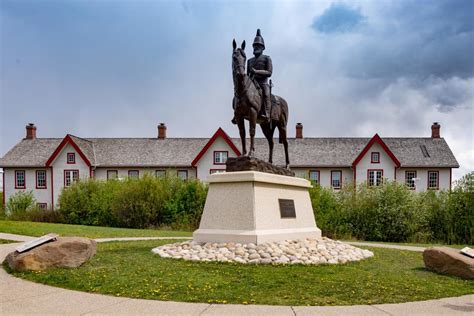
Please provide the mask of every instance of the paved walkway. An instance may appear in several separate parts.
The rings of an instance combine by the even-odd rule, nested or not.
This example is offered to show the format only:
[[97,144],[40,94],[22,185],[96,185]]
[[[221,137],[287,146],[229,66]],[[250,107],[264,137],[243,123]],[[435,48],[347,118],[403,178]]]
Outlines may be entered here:
[[[278,306],[256,305],[227,305],[195,303],[169,302],[115,297],[111,296],[74,291],[35,283],[14,277],[0,269],[0,315],[101,315],[105,314],[126,315],[216,315],[321,315],[474,315],[474,295],[426,301],[396,304],[341,306]],[[14,250],[18,243],[0,245],[0,260],[2,261],[8,253]],[[0,233],[0,239],[5,239],[25,241],[33,237]],[[150,239],[177,239],[176,238],[155,238]],[[109,241],[112,239],[102,239],[99,241]]]

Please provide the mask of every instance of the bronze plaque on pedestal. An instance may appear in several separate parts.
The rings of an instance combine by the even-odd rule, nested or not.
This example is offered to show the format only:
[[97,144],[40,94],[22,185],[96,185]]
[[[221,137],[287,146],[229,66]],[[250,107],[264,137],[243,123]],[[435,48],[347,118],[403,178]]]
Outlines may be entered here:
[[280,209],[281,218],[296,218],[296,214],[295,209],[294,200],[288,199],[279,199],[279,203]]

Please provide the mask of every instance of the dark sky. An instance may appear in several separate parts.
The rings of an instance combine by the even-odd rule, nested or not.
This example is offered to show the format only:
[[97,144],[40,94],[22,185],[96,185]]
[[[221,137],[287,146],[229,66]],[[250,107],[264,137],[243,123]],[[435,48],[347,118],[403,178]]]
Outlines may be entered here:
[[[158,122],[166,122],[169,137],[210,137],[220,125],[231,136],[238,136],[237,128],[230,123],[233,90],[231,74],[232,40],[252,42],[257,28],[261,28],[267,47],[265,53],[272,56],[274,92],[287,100],[290,108],[289,133],[293,138],[295,122],[303,122],[305,136],[372,136],[377,133],[382,136],[429,136],[432,122],[441,122],[441,136],[446,138],[461,165],[454,173],[454,179],[474,169],[474,78],[474,1],[466,0],[367,1],[267,2],[181,1],[73,1],[2,1],[0,5],[0,156],[4,154],[25,135],[25,123],[36,122],[39,137],[62,137],[68,133],[83,137],[155,137]],[[251,55],[251,45],[247,45],[247,56]]]

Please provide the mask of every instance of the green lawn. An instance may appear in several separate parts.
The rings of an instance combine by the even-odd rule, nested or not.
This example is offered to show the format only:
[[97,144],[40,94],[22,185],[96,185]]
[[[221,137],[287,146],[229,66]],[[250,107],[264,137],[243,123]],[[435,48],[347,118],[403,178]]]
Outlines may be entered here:
[[233,263],[220,263],[212,262],[204,263],[162,258],[151,253],[151,249],[171,241],[140,241],[138,242],[114,242],[98,244],[98,254],[82,267],[75,269],[57,269],[41,272],[14,273],[17,277],[60,287],[83,291],[138,298],[194,302],[250,304],[293,305],[343,305],[393,303],[440,298],[474,293],[474,282],[437,274],[425,270],[421,253],[388,249],[370,248],[376,255],[372,258],[359,262],[342,265],[309,266],[299,265],[244,265]]
[[2,239],[0,239],[0,244],[6,244],[13,243],[17,242],[17,241]]
[[77,225],[32,222],[12,221],[0,220],[0,232],[24,235],[29,236],[41,236],[50,233],[56,233],[62,236],[77,236],[93,238],[118,237],[166,237],[191,236],[192,232],[171,231],[147,229],[132,229],[120,228],[104,227]]
[[465,244],[466,245],[453,244],[449,245],[440,243],[407,243],[387,242],[377,242],[373,241],[353,240],[343,240],[346,242],[359,242],[368,243],[385,244],[389,245],[406,246],[427,247],[435,247],[442,246],[461,249],[465,247],[469,247],[473,248],[474,246]]

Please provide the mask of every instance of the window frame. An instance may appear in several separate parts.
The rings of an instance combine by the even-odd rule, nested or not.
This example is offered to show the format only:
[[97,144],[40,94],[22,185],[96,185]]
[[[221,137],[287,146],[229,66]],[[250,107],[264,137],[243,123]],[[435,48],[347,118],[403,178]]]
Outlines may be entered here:
[[[166,170],[167,169],[156,169],[155,172],[155,177],[158,178],[165,178],[167,173]],[[162,176],[158,176],[158,172],[163,172],[163,175]]]
[[[112,180],[117,180],[118,178],[118,170],[114,169],[109,169],[107,170],[106,171],[106,175],[107,181]],[[116,177],[114,178],[110,178],[109,176],[109,172],[114,172],[116,173]]]
[[[330,177],[331,182],[330,183],[332,189],[336,190],[340,190],[342,187],[342,170],[331,170]],[[340,175],[340,180],[339,187],[337,187],[333,186],[333,173],[339,173]]]
[[48,204],[49,203],[39,202],[37,204],[36,202],[36,207],[41,210],[47,210]]
[[[227,160],[229,156],[229,155],[228,151],[213,151],[213,164],[216,165],[225,165]],[[224,162],[216,162],[216,154],[218,153],[226,153],[226,161]]]
[[[176,174],[178,178],[185,180],[188,180],[189,175],[188,170],[184,169],[179,169],[175,172],[177,172]],[[185,172],[186,174],[186,178],[183,178],[179,176],[180,172]]]
[[[26,189],[26,170],[14,170],[15,189]],[[18,186],[18,178],[17,174],[18,172],[22,172],[23,174],[23,186]],[[5,178],[5,173],[4,176]],[[4,189],[5,191],[5,188]]]
[[[312,181],[311,177],[311,173],[313,172],[317,172],[318,176],[316,182],[316,184],[320,185],[320,181],[321,173],[319,169],[310,169],[308,172],[308,178],[311,182]],[[342,176],[341,177],[342,179]]]
[[[380,152],[371,152],[371,163],[376,164],[380,164]],[[375,161],[374,158],[374,154],[376,154],[378,158],[378,161]]]
[[413,187],[409,186],[407,182],[407,173],[414,173],[414,177],[412,178],[417,178],[417,171],[415,170],[405,170],[405,183],[406,187],[410,190],[416,190],[416,181],[413,181]]
[[[428,170],[427,173],[427,190],[439,190],[439,170]],[[436,187],[430,187],[430,173],[434,173],[437,174],[437,179]]]
[[[79,178],[80,174],[79,169],[65,169],[63,173],[64,180],[63,185],[64,183],[64,187],[70,187],[74,182],[74,172],[77,172],[77,177],[76,181],[79,181],[80,177]],[[67,183],[67,179],[66,175],[68,172],[72,172],[73,174],[71,181],[71,182],[68,186]]]
[[[75,152],[69,152],[68,151],[66,160],[67,164],[75,164],[76,162]],[[70,159],[68,158],[72,157],[72,161],[70,161]]]
[[[132,170],[128,170],[128,178],[131,179],[138,179],[140,178],[140,174],[139,170],[135,169],[130,169]],[[132,173],[135,172],[137,173],[137,177],[136,178],[131,176],[131,172]]]
[[[378,187],[383,185],[383,178],[384,170],[382,169],[368,169],[367,172],[367,186],[370,187]],[[370,183],[370,172],[375,172],[374,180],[374,184],[372,186]],[[377,180],[376,176],[377,172],[381,172],[380,183],[381,184],[377,184]]]
[[226,169],[210,169],[209,174],[221,173],[226,171]]
[[[47,170],[41,169],[35,171],[35,179],[36,189],[47,189]],[[44,172],[44,186],[39,186],[38,183],[38,173],[40,172]]]

